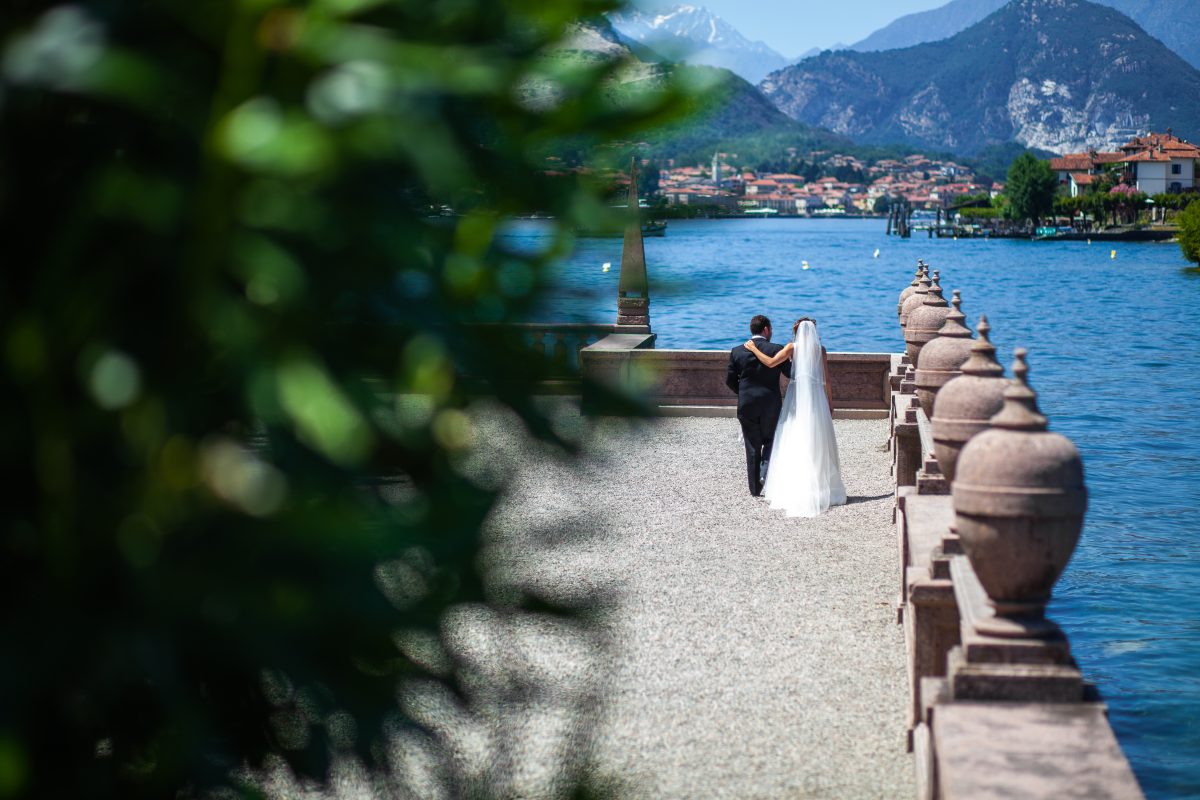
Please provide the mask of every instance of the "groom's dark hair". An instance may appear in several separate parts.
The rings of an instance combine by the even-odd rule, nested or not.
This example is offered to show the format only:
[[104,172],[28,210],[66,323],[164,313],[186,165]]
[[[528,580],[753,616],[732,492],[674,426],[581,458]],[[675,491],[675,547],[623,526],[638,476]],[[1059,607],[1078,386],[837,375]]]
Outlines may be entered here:
[[770,328],[771,326],[770,320],[764,315],[755,315],[750,322],[750,330],[752,335],[761,335],[764,329]]

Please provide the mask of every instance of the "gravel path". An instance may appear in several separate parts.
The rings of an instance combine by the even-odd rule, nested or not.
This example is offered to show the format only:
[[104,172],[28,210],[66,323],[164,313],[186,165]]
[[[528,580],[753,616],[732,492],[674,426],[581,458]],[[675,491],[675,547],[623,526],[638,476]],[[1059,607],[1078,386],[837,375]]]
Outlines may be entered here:
[[[744,490],[744,459],[733,418],[660,419],[635,431],[614,425],[600,429],[598,456],[570,475],[554,461],[524,457],[519,477],[495,521],[514,581],[553,597],[577,597],[581,588],[607,588],[613,596],[598,619],[607,636],[594,666],[603,675],[592,759],[596,772],[614,777],[623,794],[634,797],[767,797],[906,798],[914,796],[911,761],[904,748],[906,683],[903,639],[893,611],[895,555],[885,421],[839,420],[835,425],[850,503],[815,519],[787,518]],[[534,544],[515,532],[553,526],[575,517],[602,520],[602,529],[581,540]]]
[[[742,451],[734,418],[661,419],[639,425],[606,419],[590,432],[590,457],[572,464],[514,435],[518,425],[503,415],[477,415],[477,436],[489,445],[459,467],[465,475],[503,478],[507,494],[489,522],[487,568],[494,606],[461,608],[447,619],[444,632],[469,700],[466,705],[437,686],[408,686],[399,697],[404,710],[434,731],[443,749],[434,752],[417,736],[396,732],[391,776],[370,775],[350,763],[336,766],[328,792],[299,785],[280,769],[265,780],[268,795],[283,798],[355,798],[563,797],[580,780],[615,798],[913,798],[912,763],[904,748],[906,693],[904,643],[893,609],[895,558],[885,421],[837,420],[835,426],[850,503],[815,519],[786,518],[746,492]],[[500,608],[522,594],[576,607],[574,618]],[[579,415],[563,407],[560,425],[578,431]],[[419,659],[422,642],[401,645]]]

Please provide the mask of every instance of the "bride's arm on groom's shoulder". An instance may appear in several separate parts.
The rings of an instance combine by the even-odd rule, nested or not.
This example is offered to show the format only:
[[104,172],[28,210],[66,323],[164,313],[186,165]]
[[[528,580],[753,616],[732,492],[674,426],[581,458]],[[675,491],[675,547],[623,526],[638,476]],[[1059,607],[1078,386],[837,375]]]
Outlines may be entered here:
[[768,367],[774,367],[787,361],[794,349],[791,342],[786,345],[773,356],[769,357],[764,354],[756,345],[752,339],[745,344],[746,349],[756,356],[761,363]]

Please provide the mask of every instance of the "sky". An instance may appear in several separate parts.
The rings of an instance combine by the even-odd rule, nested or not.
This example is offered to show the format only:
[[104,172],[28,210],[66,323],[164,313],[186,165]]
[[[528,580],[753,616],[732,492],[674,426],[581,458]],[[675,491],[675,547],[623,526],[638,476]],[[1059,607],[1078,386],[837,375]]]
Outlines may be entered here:
[[947,0],[635,0],[635,4],[645,8],[661,8],[681,4],[703,6],[726,20],[749,39],[763,41],[784,56],[795,57],[814,47],[828,48],[837,43],[848,45],[858,41],[901,16],[946,5]]

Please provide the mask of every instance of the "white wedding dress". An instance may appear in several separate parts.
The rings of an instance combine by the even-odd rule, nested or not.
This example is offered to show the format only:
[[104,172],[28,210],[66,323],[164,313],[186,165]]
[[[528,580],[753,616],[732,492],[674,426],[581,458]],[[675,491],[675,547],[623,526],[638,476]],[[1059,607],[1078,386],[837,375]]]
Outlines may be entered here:
[[793,347],[791,381],[785,395],[763,491],[772,508],[783,509],[788,516],[815,517],[834,505],[845,504],[847,497],[842,479],[833,423],[826,396],[821,346],[815,325],[808,320],[799,325]]

